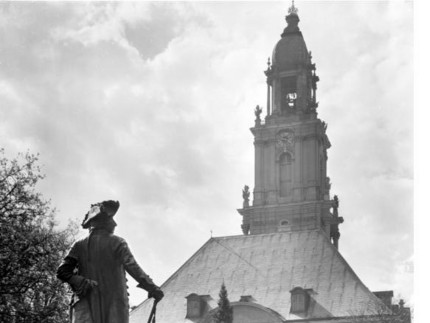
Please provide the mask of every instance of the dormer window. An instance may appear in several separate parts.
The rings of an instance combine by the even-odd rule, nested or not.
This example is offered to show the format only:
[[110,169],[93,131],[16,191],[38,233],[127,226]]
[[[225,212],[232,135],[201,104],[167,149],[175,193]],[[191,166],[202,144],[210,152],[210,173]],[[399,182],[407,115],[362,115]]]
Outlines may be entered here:
[[302,288],[300,287],[295,287],[294,289],[290,291],[291,295],[291,306],[290,313],[295,314],[302,314],[302,315],[306,314],[308,309],[310,300],[310,296],[308,292]]
[[208,308],[208,304],[207,303],[211,296],[207,295],[198,295],[194,293],[192,293],[186,297],[187,301],[187,311],[186,318],[189,319],[193,319],[200,318],[206,313]]
[[239,302],[255,302],[255,299],[250,295],[243,295],[242,297],[241,295]]
[[393,291],[375,291],[377,292],[373,292],[373,294],[383,301],[384,304],[389,307],[392,306]]

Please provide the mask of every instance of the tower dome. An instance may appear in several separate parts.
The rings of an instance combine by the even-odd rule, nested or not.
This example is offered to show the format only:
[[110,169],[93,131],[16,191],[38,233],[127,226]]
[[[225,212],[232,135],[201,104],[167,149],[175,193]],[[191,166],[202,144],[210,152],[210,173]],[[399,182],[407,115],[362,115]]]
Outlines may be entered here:
[[281,35],[281,38],[276,45],[273,51],[272,60],[273,67],[279,71],[294,70],[303,66],[304,67],[310,64],[310,59],[306,45],[301,32],[298,26],[300,20],[297,14],[297,10],[293,5],[289,10],[289,14],[286,16],[287,26]]

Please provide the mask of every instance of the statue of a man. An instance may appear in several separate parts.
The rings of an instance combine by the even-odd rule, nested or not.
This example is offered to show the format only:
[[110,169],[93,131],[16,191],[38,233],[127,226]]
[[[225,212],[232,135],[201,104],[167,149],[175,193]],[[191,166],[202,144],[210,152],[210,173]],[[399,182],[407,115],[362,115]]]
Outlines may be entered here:
[[91,205],[91,209],[85,216],[81,227],[90,229],[89,236],[75,243],[57,270],[57,277],[70,285],[74,293],[71,303],[71,309],[72,323],[129,323],[129,306],[125,272],[129,273],[138,283],[138,286],[148,291],[148,296],[160,301],[164,295],[162,291],[142,269],[135,260],[124,239],[113,234],[116,224],[113,218],[119,207],[119,202],[110,200]]

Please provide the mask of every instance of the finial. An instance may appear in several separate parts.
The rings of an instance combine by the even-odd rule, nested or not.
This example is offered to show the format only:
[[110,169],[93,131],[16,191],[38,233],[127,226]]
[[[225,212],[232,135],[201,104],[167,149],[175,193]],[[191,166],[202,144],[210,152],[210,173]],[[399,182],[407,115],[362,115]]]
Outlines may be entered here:
[[269,69],[271,64],[270,57],[268,57],[268,60],[267,63]]
[[288,9],[288,13],[291,14],[296,14],[298,13],[298,9],[296,8],[294,4],[294,0],[292,0],[292,4],[290,8]]

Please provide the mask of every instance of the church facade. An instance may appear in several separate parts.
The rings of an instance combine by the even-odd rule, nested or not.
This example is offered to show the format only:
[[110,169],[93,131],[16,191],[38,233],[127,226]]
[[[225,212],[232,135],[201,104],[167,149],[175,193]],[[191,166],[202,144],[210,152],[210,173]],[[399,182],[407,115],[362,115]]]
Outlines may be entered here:
[[[157,306],[157,323],[187,322],[202,323],[214,322],[213,315],[218,310],[217,303],[220,286],[225,283],[233,310],[233,323],[331,322],[410,322],[409,310],[404,308],[402,302],[398,305],[392,304],[393,291],[371,292],[358,277],[339,252],[340,226],[344,219],[338,215],[339,199],[330,193],[330,180],[327,174],[327,151],[330,147],[325,122],[318,118],[317,81],[316,68],[299,27],[299,17],[293,4],[286,18],[287,25],[274,49],[272,57],[265,72],[267,79],[267,104],[264,120],[261,116],[264,110],[257,105],[255,111],[255,123],[251,130],[254,137],[255,155],[255,185],[251,202],[249,186],[243,189],[243,206],[238,211],[242,217],[242,235],[211,238],[162,285],[165,297]],[[130,313],[130,323],[147,321],[152,307],[152,300],[146,300]]]

